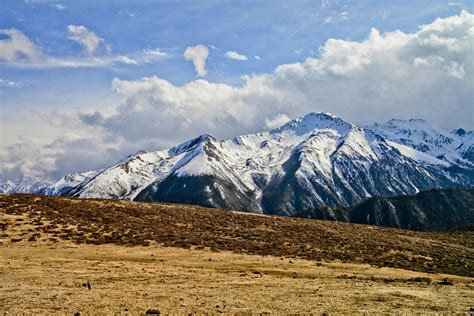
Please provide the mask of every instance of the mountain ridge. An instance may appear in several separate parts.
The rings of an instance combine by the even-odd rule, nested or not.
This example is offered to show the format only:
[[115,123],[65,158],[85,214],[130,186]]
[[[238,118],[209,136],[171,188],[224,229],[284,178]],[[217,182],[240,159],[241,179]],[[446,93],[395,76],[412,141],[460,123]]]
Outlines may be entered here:
[[[55,183],[30,193],[53,195],[63,195],[87,198],[106,198],[185,203],[228,209],[236,209],[265,214],[294,215],[325,207],[332,209],[351,207],[375,195],[410,195],[424,190],[454,186],[469,186],[474,184],[474,166],[470,151],[473,147],[472,131],[441,131],[424,120],[391,120],[384,124],[375,124],[371,127],[360,127],[328,113],[312,112],[269,131],[239,136],[226,140],[219,140],[207,134],[200,135],[169,149],[148,152],[140,151],[125,158],[110,167],[97,171],[67,175]],[[10,192],[16,192],[10,183]]]
[[355,223],[415,230],[448,230],[470,228],[474,227],[474,187],[459,187],[457,188],[433,189],[420,192],[415,195],[403,196],[378,196],[372,197],[354,207],[350,211],[349,222]]

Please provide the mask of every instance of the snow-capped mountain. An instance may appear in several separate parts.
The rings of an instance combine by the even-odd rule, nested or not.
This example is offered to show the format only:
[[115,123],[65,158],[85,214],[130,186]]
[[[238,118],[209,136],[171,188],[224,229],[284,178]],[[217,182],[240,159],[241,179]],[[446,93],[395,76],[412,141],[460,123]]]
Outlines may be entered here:
[[17,186],[16,182],[10,179],[9,179],[1,183],[0,184],[0,193],[7,193],[14,192],[15,187]]
[[393,119],[383,124],[376,124],[367,127],[387,139],[398,143],[403,144],[430,155],[454,164],[472,168],[474,167],[474,132],[461,129],[450,131],[435,127],[425,120],[419,119],[402,120],[398,119]]
[[74,173],[66,175],[56,182],[43,188],[39,190],[39,193],[46,195],[55,195],[59,196],[64,195],[70,195],[72,190],[82,183],[87,181],[96,175],[99,172],[93,171],[78,173]]
[[50,182],[37,178],[32,178],[27,177],[17,180],[7,179],[4,181],[0,181],[0,194],[15,193],[37,193],[50,184]]
[[183,203],[272,214],[298,215],[306,216],[317,208],[328,207],[325,217],[336,218],[330,208],[352,206],[374,195],[389,195],[412,194],[431,188],[468,185],[473,185],[474,181],[472,155],[468,154],[472,147],[472,132],[453,133],[437,130],[426,122],[393,120],[383,125],[375,125],[370,128],[363,128],[326,113],[309,113],[276,129],[260,133],[241,136],[226,140],[218,140],[209,135],[202,135],[170,149],[151,152],[139,152],[129,156],[108,168],[95,172],[69,175],[37,192],[52,195],[65,195],[86,198],[112,198]]

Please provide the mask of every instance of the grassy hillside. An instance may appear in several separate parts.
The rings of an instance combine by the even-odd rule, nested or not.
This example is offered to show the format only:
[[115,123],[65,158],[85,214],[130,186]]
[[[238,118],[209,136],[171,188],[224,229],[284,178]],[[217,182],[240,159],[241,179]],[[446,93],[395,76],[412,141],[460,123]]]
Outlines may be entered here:
[[[388,267],[433,273],[446,273],[474,277],[474,231],[426,232],[417,232],[363,225],[282,217],[253,215],[235,212],[229,212],[192,206],[165,204],[152,204],[123,201],[101,200],[80,200],[76,199],[27,195],[1,195],[0,206],[6,217],[14,220],[2,221],[2,242],[15,242],[43,240],[57,241],[64,240],[80,244],[112,244],[128,246],[143,246],[156,245],[193,249],[204,249],[249,254],[299,258],[322,262],[338,262],[368,264],[379,267]],[[11,237],[9,228],[22,227],[21,232]]]
[[332,313],[357,314],[399,312],[407,314],[420,313],[470,313],[474,299],[473,258],[473,233],[468,231],[424,233],[351,224],[253,215],[180,205],[150,204],[121,201],[83,200],[25,195],[4,196],[0,197],[0,280],[0,312],[11,314],[59,313],[93,315],[98,313],[132,315],[159,312],[163,314],[268,313]]

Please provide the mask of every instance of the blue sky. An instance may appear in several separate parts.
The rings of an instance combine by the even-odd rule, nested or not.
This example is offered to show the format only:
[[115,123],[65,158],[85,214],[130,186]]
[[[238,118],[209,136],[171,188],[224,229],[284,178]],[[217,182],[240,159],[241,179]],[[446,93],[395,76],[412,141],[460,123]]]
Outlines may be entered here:
[[[206,79],[212,82],[241,83],[240,76],[253,73],[265,73],[282,64],[301,61],[307,57],[318,53],[318,49],[329,38],[359,40],[365,38],[373,26],[383,32],[399,29],[405,32],[415,32],[419,25],[428,23],[437,17],[448,16],[459,13],[462,8],[468,8],[467,2],[425,1],[213,1],[51,1],[35,0],[25,1],[2,1],[4,9],[0,11],[0,29],[17,28],[50,55],[74,57],[82,56],[82,48],[78,43],[67,39],[67,25],[83,25],[103,39],[102,46],[109,45],[114,54],[125,55],[147,48],[152,49],[158,48],[169,55],[166,60],[149,64],[98,68],[20,69],[4,63],[0,64],[1,77],[5,80],[18,83],[20,87],[10,88],[2,87],[3,106],[18,104],[26,107],[85,106],[108,96],[112,78],[133,79],[155,75],[180,85],[195,79],[193,67],[181,57],[186,47],[197,44],[212,45],[207,63],[208,73]],[[225,52],[233,50],[247,56],[248,62],[229,60],[223,56]],[[105,53],[103,46],[96,53]],[[84,95],[86,91],[97,99]]]
[[55,178],[62,173],[102,167],[135,150],[164,148],[201,133],[209,133],[221,138],[267,129],[310,111],[329,111],[357,124],[396,118],[421,117],[447,128],[472,126],[472,44],[473,4],[468,1],[229,1],[205,0],[195,1],[95,1],[3,0],[0,12],[0,157],[4,162],[0,176]]

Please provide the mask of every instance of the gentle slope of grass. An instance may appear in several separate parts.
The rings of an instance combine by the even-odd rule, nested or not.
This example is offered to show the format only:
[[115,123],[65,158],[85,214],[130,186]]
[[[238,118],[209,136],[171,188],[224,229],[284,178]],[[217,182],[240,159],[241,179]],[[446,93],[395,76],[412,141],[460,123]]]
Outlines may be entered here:
[[36,240],[35,234],[48,233],[58,240],[69,240],[80,243],[129,245],[148,245],[153,242],[162,245],[175,247],[220,250],[251,254],[296,257],[319,261],[336,261],[367,264],[420,271],[474,276],[474,231],[433,232],[418,232],[336,222],[299,219],[295,218],[252,215],[184,205],[139,203],[126,201],[100,200],[82,200],[66,198],[24,195],[0,196],[0,206],[6,215],[24,216],[22,221],[9,225],[29,225],[24,235],[16,238]]
[[[162,313],[217,312],[283,312],[335,312],[352,313],[397,311],[403,313],[426,312],[468,312],[474,300],[473,279],[459,276],[431,274],[388,268],[376,268],[368,265],[341,263],[316,263],[309,260],[184,249],[157,246],[141,247],[129,247],[113,245],[77,245],[67,241],[55,242],[26,242],[10,244],[0,249],[0,273],[2,281],[0,288],[0,309],[11,312],[50,314],[54,312],[80,313],[94,315],[98,312],[109,314],[118,314],[126,312],[143,313],[149,309],[159,309]],[[454,285],[439,285],[445,279]]]
[[0,276],[0,310],[25,313],[79,312],[87,314],[106,313],[143,313],[149,309],[156,309],[164,313],[215,312],[335,312],[354,313],[398,311],[403,313],[426,312],[469,312],[474,301],[473,256],[473,232],[416,232],[341,223],[253,215],[200,208],[191,206],[135,203],[124,201],[83,200],[22,195],[0,196],[1,221]]

